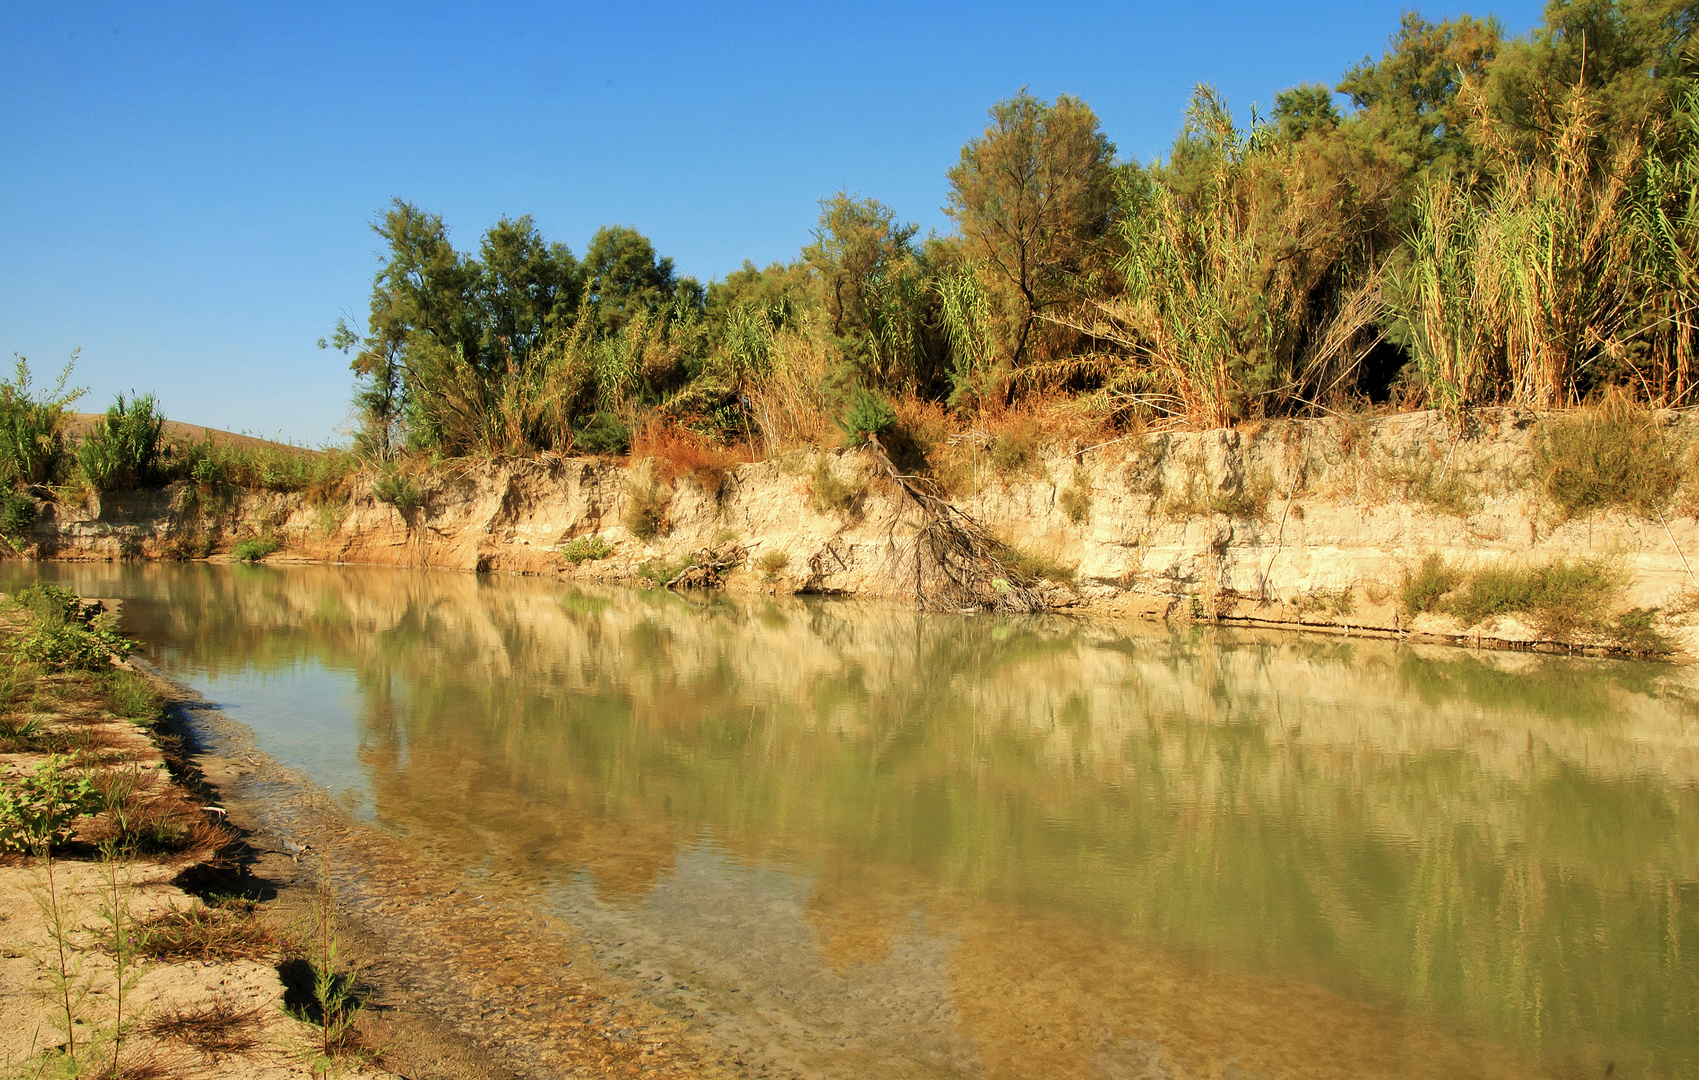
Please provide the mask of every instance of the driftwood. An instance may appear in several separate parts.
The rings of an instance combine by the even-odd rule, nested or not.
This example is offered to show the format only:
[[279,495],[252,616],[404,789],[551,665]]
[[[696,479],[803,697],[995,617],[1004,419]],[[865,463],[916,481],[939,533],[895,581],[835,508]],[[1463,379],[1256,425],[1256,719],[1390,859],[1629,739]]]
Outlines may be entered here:
[[667,589],[716,589],[722,587],[725,573],[742,564],[747,557],[747,548],[740,545],[729,545],[721,547],[710,547],[701,549],[692,555],[692,561],[664,584]]
[[[901,505],[891,527],[891,552],[874,577],[885,585],[862,590],[882,592],[894,598],[910,598],[923,611],[985,610],[1003,613],[1035,613],[1050,606],[1025,574],[1016,568],[1011,551],[982,524],[945,499],[929,479],[901,473],[875,437],[869,436],[865,448],[877,467],[897,489]],[[919,513],[920,523],[913,537],[899,543],[894,534],[907,506]]]

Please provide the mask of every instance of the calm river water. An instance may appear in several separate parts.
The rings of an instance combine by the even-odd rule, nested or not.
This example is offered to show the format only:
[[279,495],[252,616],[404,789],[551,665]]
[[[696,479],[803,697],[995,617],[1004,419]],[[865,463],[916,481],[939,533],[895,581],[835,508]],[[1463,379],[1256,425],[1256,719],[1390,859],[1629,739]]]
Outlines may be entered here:
[[39,572],[90,595],[126,598],[126,623],[158,665],[250,725],[261,749],[311,778],[380,830],[420,839],[455,872],[561,914],[614,979],[701,1026],[783,1049],[795,1071],[823,1075],[1058,1077],[1699,1077],[1699,678],[1687,668],[1144,625],[925,616],[877,605],[577,589],[552,581],[356,568],[4,564],[0,588]]

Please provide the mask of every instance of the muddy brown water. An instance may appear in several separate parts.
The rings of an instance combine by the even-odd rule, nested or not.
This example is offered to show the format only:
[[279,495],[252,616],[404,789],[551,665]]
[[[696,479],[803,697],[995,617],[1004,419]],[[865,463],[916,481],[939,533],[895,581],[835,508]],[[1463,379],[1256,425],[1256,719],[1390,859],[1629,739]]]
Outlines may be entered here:
[[[321,566],[5,565],[0,588],[51,577],[87,595],[123,597],[125,623],[160,669],[200,692],[299,783],[252,790],[284,833],[335,802],[354,895],[363,869],[416,883],[455,915],[408,947],[439,953],[440,994],[486,1002],[469,1020],[531,1046],[540,1075],[568,1059],[549,1009],[598,986],[618,1037],[694,1046],[713,1071],[757,1076],[1026,1077],[1675,1077],[1699,1075],[1699,673],[1692,668],[1153,625],[926,616],[879,605],[581,589],[537,579]],[[366,903],[412,911],[422,899],[385,889]]]

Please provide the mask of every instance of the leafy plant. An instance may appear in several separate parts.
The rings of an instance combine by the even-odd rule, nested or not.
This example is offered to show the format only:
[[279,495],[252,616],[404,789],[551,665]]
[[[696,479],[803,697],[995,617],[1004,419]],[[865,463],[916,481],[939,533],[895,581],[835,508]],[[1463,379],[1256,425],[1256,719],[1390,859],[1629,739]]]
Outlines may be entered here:
[[0,535],[10,539],[15,539],[24,535],[35,523],[38,511],[36,501],[24,494],[0,487]]
[[48,851],[67,842],[75,833],[75,820],[100,808],[101,798],[86,775],[71,773],[69,758],[53,754],[29,773],[0,781],[0,850],[35,852]]
[[253,563],[280,549],[281,543],[276,537],[268,535],[239,541],[232,549],[232,556],[240,562]]
[[575,538],[562,547],[560,554],[563,560],[576,565],[584,562],[601,560],[611,556],[613,548],[601,535],[594,535]]
[[373,495],[380,502],[387,503],[402,511],[415,509],[422,505],[424,500],[412,476],[396,467],[390,466],[380,471],[373,484]]
[[573,442],[575,448],[585,453],[599,455],[624,453],[630,441],[630,430],[615,412],[603,410],[593,414],[584,425],[574,433]]
[[31,393],[31,376],[25,358],[18,357],[13,380],[0,382],[0,487],[15,483],[37,484],[51,481],[65,453],[65,432],[69,407],[85,392],[80,389],[66,389],[75,353],[52,390],[39,398]]
[[18,656],[54,671],[78,670],[99,671],[109,666],[113,659],[127,657],[135,648],[137,643],[114,630],[108,616],[84,612],[79,597],[61,587],[39,583],[19,592],[15,598],[16,605],[28,614],[26,629],[15,645]]
[[891,429],[897,422],[897,413],[884,398],[865,388],[858,387],[853,393],[849,403],[838,416],[836,422],[848,442],[853,445],[865,442]]
[[113,406],[82,436],[76,455],[80,470],[91,487],[101,492],[147,485],[156,480],[163,447],[164,416],[158,412],[156,399],[150,394],[139,396],[128,402],[120,395]]

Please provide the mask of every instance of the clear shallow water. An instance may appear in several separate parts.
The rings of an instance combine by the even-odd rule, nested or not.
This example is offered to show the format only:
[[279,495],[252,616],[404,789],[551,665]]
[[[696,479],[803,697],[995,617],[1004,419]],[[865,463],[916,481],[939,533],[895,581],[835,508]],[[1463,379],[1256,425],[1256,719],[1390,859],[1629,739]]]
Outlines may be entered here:
[[778,1074],[1126,1077],[1699,1075],[1699,692],[1690,669],[1205,630],[921,616],[884,607],[573,590],[556,582],[346,567],[3,566],[0,588],[39,572],[94,595],[126,598],[126,622],[160,665],[253,728],[260,748],[306,773],[354,809],[497,895],[563,914],[612,975]]

